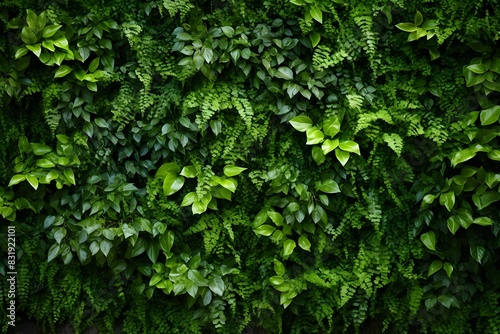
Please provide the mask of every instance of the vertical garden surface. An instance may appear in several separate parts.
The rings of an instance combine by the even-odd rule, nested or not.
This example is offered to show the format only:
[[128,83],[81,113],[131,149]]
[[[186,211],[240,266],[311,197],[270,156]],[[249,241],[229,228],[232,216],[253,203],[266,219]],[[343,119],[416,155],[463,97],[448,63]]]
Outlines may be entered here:
[[258,330],[269,333],[500,333],[499,281],[500,181],[500,2],[492,1],[332,0],[252,1],[248,0],[62,1],[4,0],[0,2],[0,255],[1,333],[8,332],[9,283],[8,228],[15,225],[16,319],[32,319],[48,334],[69,323],[77,333],[95,326],[104,334],[119,328],[125,333],[243,333]]

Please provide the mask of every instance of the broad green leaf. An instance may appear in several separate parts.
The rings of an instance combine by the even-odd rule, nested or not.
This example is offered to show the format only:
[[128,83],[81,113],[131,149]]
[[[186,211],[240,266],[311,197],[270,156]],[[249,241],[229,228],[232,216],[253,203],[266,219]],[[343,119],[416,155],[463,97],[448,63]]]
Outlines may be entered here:
[[314,146],[312,150],[312,156],[317,165],[320,165],[325,162],[326,158],[321,148],[317,146]]
[[500,161],[500,150],[497,150],[495,149],[493,150],[487,154],[488,158],[495,161]]
[[295,116],[297,117],[292,118],[289,122],[295,129],[301,132],[305,132],[306,131],[312,127],[312,121],[309,117],[305,116]]
[[329,179],[331,180],[326,180],[322,182],[320,188],[319,186],[319,190],[325,193],[339,193],[341,192],[339,186],[336,181]]
[[62,26],[63,25],[48,25],[43,29],[42,36],[45,38],[49,38],[53,36]]
[[293,78],[293,72],[290,68],[281,66],[283,67],[279,67],[275,73],[275,76],[286,80],[292,80]]
[[339,144],[339,140],[337,139],[332,140],[330,139],[326,139],[322,144],[321,150],[322,149],[324,155],[326,155],[330,152],[337,148]]
[[440,303],[444,306],[449,309],[451,306],[458,307],[460,306],[456,297],[449,295],[440,295],[438,298],[439,303]]
[[475,218],[472,223],[475,224],[483,226],[488,226],[493,225],[493,220],[491,218],[487,217],[477,217],[479,218]]
[[156,286],[160,281],[164,279],[165,275],[162,273],[155,273],[150,280],[149,285],[150,286]]
[[235,32],[234,28],[233,28],[229,26],[224,26],[220,28],[226,37],[231,38],[234,36]]
[[476,245],[471,245],[470,248],[470,253],[473,258],[479,263],[481,264],[483,258],[486,253],[486,249],[484,247]]
[[442,193],[440,196],[440,204],[445,206],[447,209],[447,210],[451,212],[455,203],[455,194],[453,191],[449,191],[445,193]]
[[165,178],[163,184],[164,195],[169,196],[175,193],[181,189],[184,184],[185,178],[172,173],[169,173]]
[[284,256],[288,256],[292,254],[296,246],[296,244],[294,240],[288,239],[286,240],[285,241],[283,247],[283,254]]
[[36,190],[38,187],[39,183],[38,179],[34,176],[28,174],[27,176],[26,174],[26,178],[30,185]]
[[438,260],[434,260],[429,267],[428,274],[428,276],[430,276],[441,269],[443,264],[442,261]]
[[413,23],[400,23],[396,25],[397,28],[403,31],[408,32],[413,32],[417,30],[417,26]]
[[70,73],[71,73],[72,69],[67,65],[61,65],[56,71],[54,77],[55,78],[60,78],[65,76]]
[[102,118],[97,118],[96,117],[95,122],[98,127],[105,128],[109,128],[109,126],[107,122]]
[[428,249],[435,251],[437,249],[435,248],[436,242],[435,234],[432,230],[421,235],[420,239]]
[[310,251],[311,244],[307,237],[305,235],[301,235],[298,240],[298,243],[299,245],[303,250]]
[[213,120],[209,122],[210,126],[210,127],[215,135],[217,136],[221,131],[222,127],[222,122],[217,120]]
[[268,211],[267,214],[272,221],[278,226],[282,226],[283,225],[283,221],[284,219],[282,215],[278,212],[274,211]]
[[341,125],[338,116],[337,117],[336,115],[329,118],[324,122],[323,127],[323,132],[327,135],[333,137],[339,133]]
[[236,190],[237,186],[237,182],[235,179],[231,178],[225,179],[221,178],[216,182],[218,183],[223,187],[229,190],[234,193]]
[[266,222],[268,218],[268,212],[266,209],[262,209],[256,216],[252,224],[252,228],[256,228],[260,226]]
[[490,108],[481,111],[480,116],[481,124],[484,125],[489,125],[494,123],[499,119],[500,113],[500,106],[497,105]]
[[31,148],[34,154],[37,155],[43,155],[52,151],[52,149],[46,145],[37,143],[31,143]]
[[224,167],[224,175],[228,176],[229,177],[236,176],[243,172],[243,171],[247,170],[247,168],[239,167],[232,165],[228,165]]
[[417,11],[416,16],[415,14],[414,22],[416,26],[420,26],[423,21],[423,17],[421,13],[419,12],[421,11]]
[[284,279],[280,276],[273,276],[269,278],[269,282],[273,285],[282,285],[280,284],[284,283]]
[[26,136],[22,135],[19,138],[18,143],[18,147],[20,151],[26,153],[30,153],[32,149]]
[[320,143],[324,140],[324,135],[322,131],[321,131],[316,127],[310,127],[306,132],[307,137],[307,141],[306,144],[308,145],[312,145]]
[[25,180],[26,180],[26,175],[22,174],[17,174],[12,177],[9,182],[8,187],[10,187],[19,183]]
[[109,253],[113,246],[113,243],[110,241],[106,239],[102,239],[104,240],[101,240],[100,245],[99,247],[102,253],[107,257]]
[[452,156],[450,160],[453,167],[461,163],[471,159],[475,156],[477,152],[476,152],[470,148],[468,148],[457,152]]
[[194,201],[198,199],[196,192],[191,192],[187,194],[186,194],[183,199],[181,205],[182,206],[188,206],[194,203]]
[[425,302],[426,309],[429,310],[437,303],[437,297],[435,296],[431,296],[431,297],[426,299]]
[[68,180],[71,184],[76,185],[76,182],[74,173],[72,169],[70,168],[66,168],[63,173],[64,173],[64,175]]
[[274,271],[275,271],[277,275],[282,276],[285,274],[285,268],[283,264],[279,261],[275,259],[274,262]]
[[207,202],[206,204],[201,201],[195,200],[192,205],[192,210],[193,214],[199,214],[203,213],[207,210],[208,204]]
[[16,52],[15,55],[15,59],[18,59],[22,57],[28,53],[28,49],[27,48],[23,46],[24,47],[19,47]]
[[183,167],[180,173],[180,175],[188,178],[195,178],[197,174],[196,168],[193,166],[186,166],[184,167]]
[[472,199],[478,210],[481,210],[500,200],[500,194],[496,191],[486,191],[479,195],[475,193],[472,197]]
[[255,233],[260,235],[269,236],[276,230],[276,228],[270,225],[264,224],[255,229],[254,230]]
[[61,250],[59,244],[54,244],[49,248],[47,261],[49,262],[51,261],[59,255]]
[[174,163],[165,163],[167,164],[163,164],[158,170],[155,175],[155,178],[165,178],[169,173],[178,174],[181,170],[180,166],[178,164]]
[[173,246],[175,237],[173,232],[171,231],[167,231],[167,232],[160,235],[159,239],[159,243],[160,247],[164,252],[168,254]]
[[344,141],[343,139],[339,144],[339,148],[344,151],[354,153],[360,155],[360,151],[359,146],[356,142],[348,140]]
[[336,148],[335,150],[335,154],[338,160],[342,165],[343,167],[348,162],[350,155],[350,153],[339,149],[340,148]]
[[460,222],[461,218],[457,215],[452,215],[454,216],[449,217],[447,221],[447,224],[448,228],[453,235],[454,235],[461,225]]
[[214,293],[220,296],[222,296],[224,292],[225,287],[224,282],[220,277],[214,277],[209,280],[209,287],[212,291]]
[[26,44],[33,44],[37,42],[37,38],[36,35],[30,27],[26,26],[22,29],[21,33],[21,37],[22,41]]
[[453,267],[450,263],[446,262],[445,262],[443,266],[443,268],[447,274],[448,278],[449,276],[450,278],[453,271],[454,268]]
[[482,64],[475,64],[467,66],[467,70],[468,69],[474,73],[478,74],[482,74],[487,71],[486,70],[485,66]]
[[313,19],[320,23],[322,23],[322,12],[319,8],[315,7],[311,7],[309,11],[309,13]]
[[309,35],[311,42],[313,48],[317,46],[319,43],[321,39],[321,35],[320,34],[316,32],[313,32]]

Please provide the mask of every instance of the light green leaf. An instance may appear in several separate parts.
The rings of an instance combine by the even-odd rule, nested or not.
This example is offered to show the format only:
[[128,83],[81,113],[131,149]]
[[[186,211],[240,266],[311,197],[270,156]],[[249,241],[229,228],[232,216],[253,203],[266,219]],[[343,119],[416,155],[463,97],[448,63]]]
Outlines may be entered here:
[[325,193],[339,193],[341,192],[339,186],[336,181],[329,179],[331,180],[326,180],[322,182],[320,188],[319,186],[319,190]]
[[43,155],[52,151],[52,149],[46,145],[35,143],[31,143],[31,148],[34,154],[37,155]]
[[345,140],[347,141],[342,140],[339,144],[339,148],[344,151],[354,153],[360,155],[360,151],[359,146],[356,142],[349,140]]
[[283,264],[279,261],[275,259],[274,262],[274,269],[277,275],[282,276],[285,274],[285,268]]
[[481,124],[484,125],[489,125],[495,123],[498,119],[500,115],[500,106],[497,105],[490,108],[481,111],[480,116]]
[[172,173],[168,173],[164,180],[163,185],[164,195],[169,196],[175,193],[181,189],[184,184],[185,178]]
[[260,226],[266,222],[268,218],[268,212],[266,209],[262,209],[256,216],[252,225],[253,228],[256,228]]
[[319,8],[315,7],[311,7],[309,11],[309,13],[313,19],[320,23],[322,23],[322,12]]
[[284,242],[283,251],[284,251],[283,255],[285,256],[288,256],[292,254],[296,246],[296,244],[294,240],[288,239]]
[[320,143],[324,140],[324,135],[322,131],[321,131],[316,127],[310,127],[306,132],[307,137],[307,141],[306,144],[308,145],[312,145]]
[[269,278],[269,282],[273,285],[282,285],[280,284],[284,283],[284,279],[280,276],[273,276]]
[[414,32],[417,30],[417,26],[413,23],[400,23],[396,25],[397,28],[403,31],[408,32]]
[[26,153],[30,153],[31,151],[31,147],[28,140],[26,136],[23,135],[19,137],[18,143],[18,147],[20,151]]
[[435,234],[432,230],[421,235],[420,239],[428,249],[435,251],[437,249],[435,248],[436,242]]
[[313,32],[309,35],[311,42],[313,48],[317,46],[319,43],[321,39],[321,35],[320,34],[316,32]]
[[201,201],[197,201],[197,200],[193,202],[192,206],[192,210],[193,214],[199,214],[203,213],[207,210],[208,204],[209,203],[204,203]]
[[289,122],[295,129],[301,132],[305,132],[306,131],[312,127],[312,121],[309,117],[305,116],[295,116],[297,117],[292,118]]
[[167,164],[163,164],[158,170],[155,175],[155,178],[165,178],[169,173],[178,174],[181,170],[180,166],[178,164],[174,163],[165,163]]
[[217,180],[217,182],[218,184],[234,193],[236,190],[237,186],[237,182],[235,179],[231,178],[226,179],[222,178],[221,178]]
[[476,152],[471,149],[472,148],[468,148],[463,150],[462,150],[455,153],[450,160],[453,167],[461,163],[471,159],[476,155]]
[[447,274],[448,278],[449,276],[450,278],[453,271],[454,268],[453,267],[450,263],[446,262],[445,262],[443,266],[444,269]]
[[282,215],[278,212],[272,211],[268,211],[267,214],[272,221],[278,226],[282,226],[283,225],[283,221],[284,219]]
[[16,174],[18,175],[14,175],[10,180],[8,187],[10,187],[19,183],[25,180],[26,180],[26,175],[22,174]]
[[339,133],[341,125],[338,116],[334,115],[326,120],[323,125],[323,132],[327,135],[333,137]]
[[478,210],[481,210],[491,205],[491,204],[500,200],[500,194],[496,191],[487,191],[480,194],[481,195],[475,194],[471,197]]
[[443,264],[442,261],[438,260],[434,260],[429,267],[428,274],[428,276],[430,276],[441,269]]
[[276,228],[270,225],[264,224],[253,230],[256,234],[267,236],[270,236],[276,229]]
[[275,73],[275,76],[286,80],[292,80],[293,78],[293,72],[290,68],[281,66],[283,67],[279,67]]
[[314,146],[312,150],[312,156],[317,165],[320,165],[325,162],[326,158],[321,148],[317,146]]
[[167,231],[167,232],[160,235],[159,239],[159,243],[160,247],[164,252],[168,254],[173,246],[175,237],[173,232],[171,231]]
[[220,296],[222,296],[225,288],[224,283],[224,281],[219,277],[214,277],[209,280],[209,287],[212,291],[214,293]]
[[180,175],[189,178],[195,178],[197,174],[196,168],[193,166],[186,166],[181,170]]
[[344,167],[347,162],[348,162],[350,155],[350,153],[345,151],[343,151],[338,148],[335,149],[335,154],[338,160]]
[[332,140],[330,139],[326,139],[323,143],[321,148],[323,152],[324,156],[325,155],[337,148],[339,144],[339,140],[337,139]]
[[457,215],[452,215],[454,216],[449,217],[447,221],[447,225],[451,233],[454,235],[461,225],[460,222],[461,218]]
[[181,204],[181,206],[188,206],[194,203],[194,201],[198,199],[196,192],[191,192],[185,195]]
[[486,70],[485,66],[482,64],[475,64],[467,66],[467,70],[468,69],[474,73],[478,74],[482,74],[487,71]]
[[239,167],[232,165],[228,165],[224,167],[224,175],[230,177],[238,175],[244,171],[248,169],[247,168]]
[[473,220],[472,223],[475,224],[483,226],[488,226],[493,225],[493,221],[491,218],[487,217],[478,217]]
[[440,204],[445,206],[450,213],[455,203],[455,193],[452,191],[447,191],[449,192],[443,193],[440,196]]
[[49,38],[53,36],[62,26],[63,25],[48,25],[43,29],[42,36],[45,38]]
[[110,241],[106,239],[103,239],[100,243],[100,249],[105,256],[107,257],[109,253],[113,246],[113,243]]
[[64,175],[68,180],[71,184],[76,185],[76,182],[74,173],[72,169],[70,168],[68,168],[63,171]]
[[310,251],[311,244],[307,237],[305,235],[301,235],[298,240],[298,243],[299,245],[303,250]]
[[38,179],[34,176],[28,174],[26,177],[27,180],[30,184],[35,190],[38,188],[39,183]]

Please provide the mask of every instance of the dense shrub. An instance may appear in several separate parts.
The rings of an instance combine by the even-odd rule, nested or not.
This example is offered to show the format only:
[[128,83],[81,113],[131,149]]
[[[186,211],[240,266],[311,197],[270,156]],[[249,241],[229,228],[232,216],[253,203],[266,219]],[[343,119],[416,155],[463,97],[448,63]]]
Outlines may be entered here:
[[[0,214],[3,218],[0,275],[16,270],[16,309],[51,333],[67,322],[79,333],[95,325],[101,332],[113,332],[118,323],[125,333],[238,333],[260,329],[270,333],[497,333],[500,329],[498,254],[500,157],[500,93],[500,5],[498,1],[320,0],[266,1],[205,0],[146,1],[5,1],[0,2],[1,33],[0,38]],[[15,268],[8,268],[7,226],[16,225],[17,261]],[[9,300],[7,279],[1,279],[1,317],[6,319]],[[2,333],[10,326],[3,322]]]

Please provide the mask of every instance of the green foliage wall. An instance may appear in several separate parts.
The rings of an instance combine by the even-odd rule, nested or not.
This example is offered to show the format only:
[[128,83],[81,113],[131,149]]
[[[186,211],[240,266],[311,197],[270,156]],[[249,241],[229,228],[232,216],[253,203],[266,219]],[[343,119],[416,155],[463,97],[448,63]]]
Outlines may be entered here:
[[[0,154],[1,276],[7,272],[7,225],[17,225],[17,310],[51,333],[61,324],[70,323],[78,333],[95,325],[101,332],[113,332],[118,323],[125,333],[239,333],[259,328],[269,333],[496,333],[500,331],[498,233],[500,229],[500,147],[499,143],[500,89],[500,5],[497,0],[471,1],[342,0],[240,1],[31,1],[1,1],[0,70]],[[1,317],[6,319],[7,283],[1,280]]]

